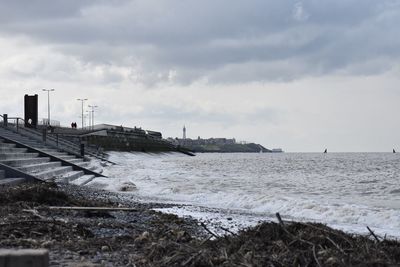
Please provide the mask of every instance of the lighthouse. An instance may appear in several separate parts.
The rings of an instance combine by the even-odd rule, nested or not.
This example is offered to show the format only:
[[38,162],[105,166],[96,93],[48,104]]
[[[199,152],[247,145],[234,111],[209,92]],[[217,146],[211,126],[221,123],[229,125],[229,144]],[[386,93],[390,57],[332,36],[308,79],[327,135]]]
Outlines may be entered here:
[[186,128],[184,124],[183,129],[183,138],[185,141],[186,137]]

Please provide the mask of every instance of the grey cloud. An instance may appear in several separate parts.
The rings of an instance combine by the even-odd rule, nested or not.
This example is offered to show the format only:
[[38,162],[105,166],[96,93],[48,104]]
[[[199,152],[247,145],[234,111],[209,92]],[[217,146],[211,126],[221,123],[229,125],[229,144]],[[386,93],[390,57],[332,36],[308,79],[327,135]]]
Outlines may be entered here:
[[[396,64],[400,56],[400,34],[397,26],[400,22],[400,6],[396,1],[388,0],[379,1],[371,0],[313,0],[295,1],[291,0],[273,1],[258,0],[250,1],[180,1],[176,0],[166,1],[145,0],[139,1],[87,1],[3,1],[1,15],[2,19],[0,32],[7,35],[19,34],[28,36],[37,42],[50,43],[55,51],[78,58],[82,63],[122,66],[136,71],[140,81],[151,86],[157,83],[167,81],[168,74],[172,69],[178,73],[174,82],[189,83],[199,79],[205,79],[213,83],[276,80],[286,81],[309,75],[322,75],[342,70],[360,74],[369,74],[374,68],[371,62],[379,60],[387,63],[375,66],[375,71],[383,71]],[[364,73],[359,67],[363,63],[369,63],[368,71]],[[109,79],[116,81],[123,78],[115,75]]]
[[253,124],[261,123],[264,125],[273,124],[280,120],[283,113],[285,112],[271,108],[264,107],[262,108],[258,108],[252,111],[236,113],[217,110],[219,111],[206,111],[198,106],[188,107],[176,107],[172,105],[160,104],[157,105],[148,104],[139,111],[130,111],[128,110],[122,111],[116,108],[103,106],[101,112],[102,113],[101,117],[106,121],[115,121],[116,117],[125,118],[130,118],[130,125],[124,125],[127,126],[134,126],[135,122],[143,120],[148,121],[156,119],[158,121],[163,122],[167,121],[184,123],[187,122],[194,122],[202,124],[215,124],[223,126],[246,124],[250,122]]

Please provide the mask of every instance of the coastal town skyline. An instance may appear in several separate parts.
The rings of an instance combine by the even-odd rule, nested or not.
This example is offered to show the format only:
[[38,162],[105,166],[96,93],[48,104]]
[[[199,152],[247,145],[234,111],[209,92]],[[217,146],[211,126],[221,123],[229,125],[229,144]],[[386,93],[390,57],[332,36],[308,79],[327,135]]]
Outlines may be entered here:
[[96,123],[106,123],[161,131],[165,137],[178,137],[182,135],[182,124],[190,129],[188,137],[227,137],[259,143],[267,147],[281,147],[286,151],[323,151],[327,146],[330,151],[385,151],[400,150],[398,109],[400,61],[399,37],[400,5],[397,1],[288,1],[201,1],[163,1],[49,1],[19,2],[1,1],[0,54],[0,106],[2,112],[18,116],[23,115],[23,95],[39,94],[39,118],[47,118],[47,93],[41,89],[56,89],[50,93],[52,118],[67,126],[73,121],[80,123],[81,103],[75,99],[88,99],[87,105],[96,106]]

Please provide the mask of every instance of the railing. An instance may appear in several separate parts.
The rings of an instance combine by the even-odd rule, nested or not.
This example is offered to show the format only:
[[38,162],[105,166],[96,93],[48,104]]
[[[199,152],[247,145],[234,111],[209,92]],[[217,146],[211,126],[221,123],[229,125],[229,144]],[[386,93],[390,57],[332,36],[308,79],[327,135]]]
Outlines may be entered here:
[[[48,144],[52,145],[63,150],[67,152],[75,155],[80,156],[80,146],[77,144],[59,137],[58,134],[52,134],[51,132],[47,133],[47,129],[43,129],[44,132],[42,133],[34,129],[25,127],[25,120],[21,118],[17,117],[8,117],[7,120],[7,125],[12,126],[12,127],[6,127],[14,131],[13,126],[15,128],[15,132],[19,133],[23,132],[33,138],[39,141],[43,141]],[[85,153],[85,154],[105,160],[106,154],[100,152],[87,147]],[[0,115],[3,119],[1,126],[5,126],[4,116]],[[8,122],[11,121],[11,123]]]
[[55,120],[51,120],[49,121],[48,119],[44,118],[42,120],[38,122],[38,125],[58,127],[60,127],[60,121]]

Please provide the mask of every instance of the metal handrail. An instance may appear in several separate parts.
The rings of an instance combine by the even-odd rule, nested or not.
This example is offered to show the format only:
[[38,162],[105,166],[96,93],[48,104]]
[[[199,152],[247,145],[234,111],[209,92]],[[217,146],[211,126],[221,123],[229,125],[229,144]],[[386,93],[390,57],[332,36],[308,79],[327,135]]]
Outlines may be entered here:
[[[24,127],[22,129],[28,132],[38,135],[38,136],[42,136],[43,135],[39,132],[35,130]],[[72,147],[78,146],[76,144],[67,140],[61,139],[60,141]],[[18,122],[18,120],[21,120],[25,122],[25,120],[21,118],[17,117],[14,117],[9,119],[16,119],[17,121]],[[58,141],[50,136],[49,140],[50,139],[54,139],[51,141]],[[18,128],[18,123],[17,124],[17,130]]]
[[[43,140],[43,136],[39,133],[34,130],[29,129],[27,128],[17,127],[16,133],[21,133],[21,129],[22,130],[30,134],[30,137],[39,141],[41,141]],[[64,151],[74,154],[78,156],[80,154],[74,151],[70,151],[69,149],[63,148]],[[56,147],[60,148],[54,140],[51,139],[53,138],[48,138],[50,142],[55,142]],[[36,137],[34,136],[32,135],[36,135]]]
[[[80,149],[77,144],[59,137],[58,136],[55,138],[50,135],[49,134],[48,139],[53,142],[54,142],[57,147],[59,147],[58,145],[59,143],[75,151],[68,151],[69,149],[62,148],[67,152],[69,152],[73,154],[80,154],[76,151],[80,151]],[[17,133],[18,133],[20,129],[21,129],[29,133],[34,134],[39,137],[39,135],[41,140],[43,139],[43,135],[39,132],[35,130],[29,128],[23,127],[19,127],[19,120],[26,122],[25,121],[25,120],[19,117],[10,117],[6,120],[16,120],[16,129]],[[92,150],[88,148],[86,152],[88,155],[100,158],[105,157],[104,152],[102,156],[97,155],[97,151],[95,152]]]
[[[51,134],[50,134],[46,136],[46,138],[55,143],[58,148],[58,144],[60,144],[70,148],[73,150],[78,151],[80,151],[80,149],[77,144],[59,137],[56,134],[56,137],[51,136]],[[35,130],[27,128],[21,128],[26,131],[37,135],[42,137],[43,135],[39,132]],[[93,155],[93,152],[87,151],[86,151],[88,155]]]

